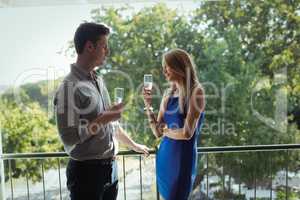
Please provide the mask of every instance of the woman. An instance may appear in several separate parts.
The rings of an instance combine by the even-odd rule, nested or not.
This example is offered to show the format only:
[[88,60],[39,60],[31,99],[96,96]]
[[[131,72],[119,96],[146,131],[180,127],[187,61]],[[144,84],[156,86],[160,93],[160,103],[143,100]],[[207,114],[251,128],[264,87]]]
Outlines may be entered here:
[[184,200],[188,199],[190,193],[196,176],[197,150],[197,140],[204,117],[204,110],[205,104],[204,91],[197,78],[195,67],[191,58],[186,51],[179,49],[173,49],[163,55],[162,63],[164,75],[171,86],[164,95],[157,118],[155,116],[152,110],[151,103],[151,91],[144,89],[144,100],[151,129],[156,137],[163,137],[157,153],[156,162],[157,183],[159,192],[165,200]]

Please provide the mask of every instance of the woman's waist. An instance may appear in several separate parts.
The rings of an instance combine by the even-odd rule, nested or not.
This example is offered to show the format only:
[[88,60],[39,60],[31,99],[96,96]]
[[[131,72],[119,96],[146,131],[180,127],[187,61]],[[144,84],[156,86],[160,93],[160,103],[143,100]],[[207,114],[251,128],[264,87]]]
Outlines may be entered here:
[[170,148],[184,148],[197,149],[197,142],[193,136],[190,140],[177,140],[170,138],[166,136],[165,135],[162,139],[161,144],[160,142],[160,147],[163,146]]

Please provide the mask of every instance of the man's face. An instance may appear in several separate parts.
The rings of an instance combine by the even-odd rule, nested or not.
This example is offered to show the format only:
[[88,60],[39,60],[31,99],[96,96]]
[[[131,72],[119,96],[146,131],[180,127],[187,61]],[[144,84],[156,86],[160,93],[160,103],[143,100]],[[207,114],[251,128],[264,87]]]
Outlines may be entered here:
[[108,38],[110,36],[101,36],[99,40],[96,43],[95,49],[94,49],[93,53],[92,53],[95,60],[95,66],[99,66],[103,65],[106,61],[107,56],[109,55]]

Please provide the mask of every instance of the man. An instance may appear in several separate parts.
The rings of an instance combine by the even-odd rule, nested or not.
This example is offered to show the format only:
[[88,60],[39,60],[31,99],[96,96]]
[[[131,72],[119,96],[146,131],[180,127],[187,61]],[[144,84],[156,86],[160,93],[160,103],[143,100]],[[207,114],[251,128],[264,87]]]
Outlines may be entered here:
[[120,119],[123,109],[124,104],[110,105],[110,100],[108,92],[101,77],[97,77],[94,70],[98,66],[103,65],[109,53],[108,40],[110,30],[105,25],[93,23],[83,23],[77,29],[74,38],[74,42],[77,55],[77,59],[76,63],[71,65],[71,72],[65,77],[56,94],[54,103],[57,121],[58,130],[66,151],[71,157],[67,167],[67,186],[70,192],[71,200],[109,200],[117,198],[118,187],[116,163],[115,158],[117,151],[115,138],[137,152],[148,154],[148,147],[138,144],[131,140],[125,132],[116,122],[111,123]]

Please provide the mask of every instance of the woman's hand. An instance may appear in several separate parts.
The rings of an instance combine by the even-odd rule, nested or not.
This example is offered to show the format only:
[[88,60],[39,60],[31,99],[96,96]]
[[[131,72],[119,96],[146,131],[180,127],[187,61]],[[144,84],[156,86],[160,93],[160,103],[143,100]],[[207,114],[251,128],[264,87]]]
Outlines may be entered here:
[[165,123],[161,123],[157,125],[158,130],[163,134],[164,132],[168,130],[167,124]]
[[152,90],[150,90],[143,88],[143,95],[144,103],[147,108],[151,107],[152,101]]

